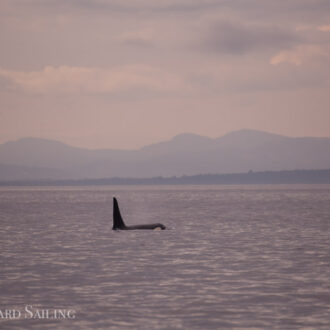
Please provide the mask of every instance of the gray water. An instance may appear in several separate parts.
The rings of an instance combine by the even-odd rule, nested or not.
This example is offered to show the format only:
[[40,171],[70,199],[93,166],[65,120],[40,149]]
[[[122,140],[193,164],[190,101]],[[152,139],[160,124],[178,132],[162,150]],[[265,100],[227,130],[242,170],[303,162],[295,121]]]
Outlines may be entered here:
[[[15,309],[22,312],[18,319],[0,318],[0,328],[9,329],[209,329],[243,328],[266,329],[330,329],[330,185],[274,185],[270,186],[186,186],[102,187],[56,187],[0,188],[0,281],[0,311]],[[112,196],[118,197],[122,214],[127,224],[163,222],[169,229],[164,231],[112,231]],[[40,317],[40,310],[72,310],[74,317]],[[33,318],[23,312],[27,307],[33,310]]]

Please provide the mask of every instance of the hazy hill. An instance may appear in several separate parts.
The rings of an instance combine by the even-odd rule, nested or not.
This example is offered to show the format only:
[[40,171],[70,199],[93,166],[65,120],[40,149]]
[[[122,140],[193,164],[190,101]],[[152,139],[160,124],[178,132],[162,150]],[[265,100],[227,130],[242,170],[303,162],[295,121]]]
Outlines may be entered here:
[[72,178],[72,175],[63,170],[44,168],[13,165],[0,164],[0,181],[28,180],[50,179],[53,180],[68,179]]
[[271,171],[305,169],[321,169],[330,168],[330,138],[314,138],[310,137],[292,138],[264,132],[249,130],[239,130],[214,139],[193,134],[183,134],[176,136],[171,140],[146,146],[138,150],[116,150],[106,149],[92,150],[72,147],[60,142],[49,140],[30,138],[21,139],[17,141],[4,143],[0,147],[0,180],[11,179],[24,179],[33,172],[33,178],[86,178],[119,177],[142,177],[182,175],[192,175],[210,173],[235,173],[252,171]]

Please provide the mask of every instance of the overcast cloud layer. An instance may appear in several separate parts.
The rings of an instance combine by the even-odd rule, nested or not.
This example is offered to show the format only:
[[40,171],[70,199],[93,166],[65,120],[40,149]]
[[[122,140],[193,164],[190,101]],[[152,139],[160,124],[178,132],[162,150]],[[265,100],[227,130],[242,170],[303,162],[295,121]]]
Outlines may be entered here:
[[1,0],[0,5],[0,143],[26,136],[42,137],[60,140],[73,145],[94,148],[135,148],[171,137],[181,132],[191,132],[213,137],[220,136],[230,131],[244,128],[259,129],[291,136],[330,136],[330,0],[295,0],[279,1],[257,0],[174,0],[161,1],[145,0]]

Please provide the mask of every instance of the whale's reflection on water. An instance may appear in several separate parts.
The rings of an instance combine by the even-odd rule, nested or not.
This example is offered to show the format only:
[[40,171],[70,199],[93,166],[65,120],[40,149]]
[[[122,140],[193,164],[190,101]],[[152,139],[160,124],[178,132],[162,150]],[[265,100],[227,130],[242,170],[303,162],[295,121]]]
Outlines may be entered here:
[[[75,310],[75,318],[48,319],[0,319],[0,327],[17,328],[55,329],[59,328],[150,329],[272,328],[285,329],[305,327],[323,329],[329,328],[330,291],[329,287],[330,269],[329,221],[330,207],[330,186],[280,186],[271,186],[87,187],[0,188],[0,231],[1,245],[0,310],[17,308],[23,310],[27,304],[35,309]],[[155,222],[165,223],[173,230],[155,231],[112,231],[112,199],[114,195],[125,201],[124,218],[135,219],[133,224]]]

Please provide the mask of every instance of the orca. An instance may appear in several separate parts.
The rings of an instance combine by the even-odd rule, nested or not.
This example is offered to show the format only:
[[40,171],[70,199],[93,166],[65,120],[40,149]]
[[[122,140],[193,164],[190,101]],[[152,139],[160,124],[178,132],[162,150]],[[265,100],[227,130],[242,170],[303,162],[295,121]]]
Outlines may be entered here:
[[121,216],[117,200],[114,196],[113,201],[113,225],[112,229],[115,230],[150,230],[159,229],[163,230],[167,228],[162,224],[160,223],[149,224],[145,224],[129,226],[126,226]]

